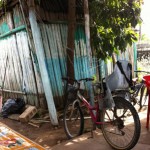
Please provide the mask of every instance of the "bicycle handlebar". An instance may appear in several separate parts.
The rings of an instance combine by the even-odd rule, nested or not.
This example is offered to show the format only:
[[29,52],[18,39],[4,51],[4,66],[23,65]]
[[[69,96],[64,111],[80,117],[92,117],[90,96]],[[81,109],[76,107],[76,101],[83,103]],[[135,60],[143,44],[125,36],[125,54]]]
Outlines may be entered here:
[[78,80],[70,78],[71,77],[63,77],[62,80],[71,81],[73,81],[79,83],[81,81],[87,81],[85,82],[89,81],[93,81],[95,79],[91,78],[83,78]]
[[150,74],[150,72],[146,71],[136,70],[133,72],[139,73],[137,72],[141,73],[145,73]]

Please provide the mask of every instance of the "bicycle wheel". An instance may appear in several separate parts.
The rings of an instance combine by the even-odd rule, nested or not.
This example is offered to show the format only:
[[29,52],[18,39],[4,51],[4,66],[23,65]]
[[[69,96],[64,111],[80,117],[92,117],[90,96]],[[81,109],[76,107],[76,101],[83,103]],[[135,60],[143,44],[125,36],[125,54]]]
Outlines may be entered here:
[[147,87],[145,87],[144,83],[142,87],[141,86],[140,95],[139,106],[140,104],[139,112],[143,107],[144,106],[145,106],[148,100],[148,94]]
[[79,105],[79,102],[77,101],[73,101],[75,102],[71,102],[67,104],[64,110],[64,114],[63,118],[64,128],[66,134],[68,138],[69,139],[73,138],[82,134],[83,133],[84,125],[84,119],[83,114]]
[[107,110],[104,110],[102,113],[102,119],[103,123],[101,127],[104,137],[110,146],[118,150],[129,150],[133,148],[136,144],[137,143],[140,136],[140,132],[141,128],[139,117],[133,105],[129,102],[124,99],[125,98],[119,97],[114,97],[115,107],[111,109]]

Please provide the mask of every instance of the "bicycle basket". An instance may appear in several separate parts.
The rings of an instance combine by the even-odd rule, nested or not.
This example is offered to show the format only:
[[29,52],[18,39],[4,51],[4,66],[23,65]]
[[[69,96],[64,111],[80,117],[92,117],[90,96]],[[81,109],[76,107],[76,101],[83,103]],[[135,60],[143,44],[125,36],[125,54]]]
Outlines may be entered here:
[[73,101],[76,100],[77,96],[77,89],[74,85],[68,84],[67,92],[68,92],[67,98],[69,101]]

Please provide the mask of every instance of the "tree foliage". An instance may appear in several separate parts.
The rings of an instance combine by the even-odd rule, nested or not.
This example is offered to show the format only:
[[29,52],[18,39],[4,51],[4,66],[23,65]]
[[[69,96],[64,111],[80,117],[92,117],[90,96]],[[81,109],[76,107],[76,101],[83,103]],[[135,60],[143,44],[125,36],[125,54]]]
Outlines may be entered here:
[[89,5],[91,21],[92,28],[91,29],[92,42],[92,46],[96,51],[97,56],[100,58],[104,59],[112,55],[113,52],[117,53],[120,51],[125,51],[128,44],[130,44],[130,45],[137,40],[137,34],[134,29],[137,24],[140,23],[140,17],[141,7],[140,9],[141,4],[141,0],[90,0]]
[[0,8],[2,9],[3,13],[6,13],[6,10],[7,0],[0,0]]
[[6,5],[7,1],[8,0],[0,0],[0,7],[4,7]]

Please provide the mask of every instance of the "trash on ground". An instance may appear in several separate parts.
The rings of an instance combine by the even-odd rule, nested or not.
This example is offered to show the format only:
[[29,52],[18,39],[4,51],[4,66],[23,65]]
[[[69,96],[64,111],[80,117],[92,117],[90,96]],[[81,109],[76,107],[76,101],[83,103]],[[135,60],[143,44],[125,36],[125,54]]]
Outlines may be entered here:
[[2,117],[7,118],[8,116],[8,115],[12,114],[16,114],[21,112],[22,109],[25,105],[25,103],[23,99],[21,98],[18,98],[14,99],[8,99],[4,104],[2,108],[2,109],[1,113]]

